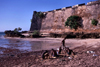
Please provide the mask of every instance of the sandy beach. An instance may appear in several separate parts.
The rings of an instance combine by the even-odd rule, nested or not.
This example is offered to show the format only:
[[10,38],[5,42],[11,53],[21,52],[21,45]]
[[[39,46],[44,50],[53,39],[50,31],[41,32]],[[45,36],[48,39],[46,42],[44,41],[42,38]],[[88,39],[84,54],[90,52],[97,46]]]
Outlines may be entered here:
[[[43,60],[41,57],[42,54],[44,50],[51,50],[52,48],[57,49],[61,44],[61,40],[64,38],[47,38],[49,37],[43,38],[13,38],[7,37],[7,39],[14,39],[26,41],[31,41],[29,42],[33,43],[33,41],[43,41],[44,43],[43,42],[44,46],[43,44],[42,49],[38,50],[22,52],[20,50],[16,49],[11,49],[9,48],[5,50],[5,52],[6,54],[1,57],[0,58],[0,67],[100,67],[100,63],[99,65],[100,59],[99,61],[100,57],[100,52],[98,51],[100,51],[99,47],[100,49],[100,39],[66,39],[66,46],[71,47],[69,48],[74,50],[73,51],[77,54],[73,57],[75,58],[69,59],[67,58],[69,57],[61,57],[54,59],[47,59]],[[96,53],[87,53],[87,51],[92,51]],[[1,49],[6,49],[4,48],[0,48]],[[45,43],[47,44],[44,44]]]

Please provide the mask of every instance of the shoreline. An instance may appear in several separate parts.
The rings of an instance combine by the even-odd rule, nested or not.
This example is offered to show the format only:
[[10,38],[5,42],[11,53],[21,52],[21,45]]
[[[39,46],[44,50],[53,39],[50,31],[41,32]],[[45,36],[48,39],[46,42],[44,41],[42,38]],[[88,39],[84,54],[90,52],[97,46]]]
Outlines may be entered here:
[[[92,38],[94,39],[89,38],[87,39],[67,39],[65,40],[65,44],[66,46],[71,44],[70,48],[72,48],[72,49],[78,46],[80,46],[84,45],[88,47],[92,46],[96,47],[95,43],[96,44],[98,44],[99,46],[100,41],[99,43],[100,39],[100,38],[96,39]],[[43,42],[47,41],[48,43],[48,41],[52,43],[56,43],[54,42],[59,43],[58,47],[59,47],[61,43],[61,40],[62,42],[63,38],[53,38],[49,37],[39,38],[26,38],[12,37],[6,37],[6,39],[18,39],[19,40],[32,42],[33,41],[45,41]]]

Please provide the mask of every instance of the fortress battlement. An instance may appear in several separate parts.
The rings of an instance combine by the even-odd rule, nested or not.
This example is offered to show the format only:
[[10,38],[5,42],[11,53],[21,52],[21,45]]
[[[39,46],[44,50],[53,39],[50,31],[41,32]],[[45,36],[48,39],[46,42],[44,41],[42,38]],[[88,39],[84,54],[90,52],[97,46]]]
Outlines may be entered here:
[[72,6],[65,7],[53,10],[47,11],[45,13],[57,11],[61,10],[65,10],[71,8],[76,8],[80,6],[87,6],[100,4],[100,2],[96,1],[92,1],[94,2],[88,2],[86,5],[85,3],[79,4]]

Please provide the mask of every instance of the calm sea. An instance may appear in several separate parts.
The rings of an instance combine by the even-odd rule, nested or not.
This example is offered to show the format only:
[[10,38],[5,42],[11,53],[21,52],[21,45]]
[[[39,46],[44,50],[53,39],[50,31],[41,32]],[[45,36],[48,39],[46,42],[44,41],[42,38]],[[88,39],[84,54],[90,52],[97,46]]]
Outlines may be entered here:
[[31,43],[30,45],[29,41],[25,41],[14,39],[8,39],[4,37],[5,33],[4,32],[0,32],[0,47],[7,48],[15,49],[24,50],[30,51],[31,49]]
[[4,37],[5,33],[4,32],[0,32],[0,47],[8,48],[7,47],[9,46],[6,44],[9,44],[8,40]]
[[4,37],[5,33],[4,32],[0,32],[0,38]]
[[[8,39],[4,37],[5,35],[5,33],[4,32],[0,32],[0,47],[14,49],[18,49],[22,51],[31,51],[31,45],[29,41],[24,41],[16,39]],[[3,54],[3,51],[5,50],[0,49],[0,54]]]
[[[0,47],[14,49],[19,49],[21,51],[34,51],[43,50],[47,50],[53,48],[54,48],[58,47],[58,43],[60,46],[59,42],[53,42],[46,40],[48,41],[33,41],[23,40],[20,38],[21,39],[17,39],[11,38],[12,39],[6,38],[4,37],[5,33],[4,32],[0,32]],[[0,49],[0,53],[3,53],[3,50]],[[55,46],[56,47],[54,47],[54,46]],[[48,49],[48,47],[49,47],[49,48]]]

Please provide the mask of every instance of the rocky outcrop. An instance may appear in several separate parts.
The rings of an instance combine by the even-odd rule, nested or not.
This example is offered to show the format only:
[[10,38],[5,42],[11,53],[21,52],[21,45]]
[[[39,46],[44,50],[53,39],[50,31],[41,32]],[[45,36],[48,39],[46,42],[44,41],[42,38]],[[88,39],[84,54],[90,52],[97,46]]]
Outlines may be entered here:
[[26,37],[19,32],[16,32],[9,30],[7,31],[5,31],[5,37]]

